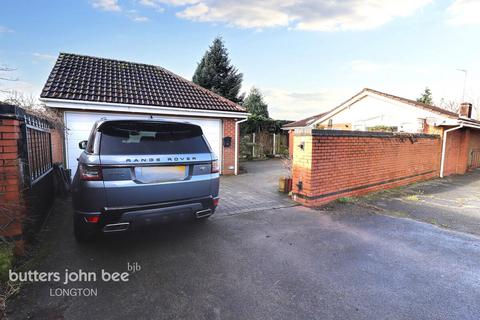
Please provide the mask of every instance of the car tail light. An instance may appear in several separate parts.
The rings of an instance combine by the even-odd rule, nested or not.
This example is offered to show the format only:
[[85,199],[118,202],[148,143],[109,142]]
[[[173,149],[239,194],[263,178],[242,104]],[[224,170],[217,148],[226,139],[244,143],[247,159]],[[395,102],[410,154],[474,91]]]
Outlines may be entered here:
[[81,180],[90,181],[97,181],[102,180],[102,172],[100,167],[90,166],[81,165],[79,168],[80,178]]
[[91,216],[86,216],[85,218],[86,222],[91,223],[98,223],[99,219],[99,216],[97,215],[89,215]]
[[218,198],[213,198],[213,206],[216,206],[214,207],[218,206],[219,202],[220,199]]
[[219,163],[216,159],[215,161],[212,161],[211,169],[211,173],[218,173],[219,171]]

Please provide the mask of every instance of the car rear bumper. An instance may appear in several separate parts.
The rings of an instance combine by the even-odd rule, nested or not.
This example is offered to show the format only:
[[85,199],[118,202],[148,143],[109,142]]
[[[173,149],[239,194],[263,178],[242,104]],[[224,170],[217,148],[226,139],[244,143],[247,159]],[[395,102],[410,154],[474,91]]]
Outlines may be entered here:
[[[81,223],[86,228],[107,233],[131,230],[140,228],[180,218],[204,218],[213,214],[216,207],[216,198],[210,196],[185,200],[147,205],[122,207],[107,207],[103,209],[101,213],[90,213],[75,211],[75,218],[77,223]],[[93,215],[99,215],[99,220],[95,223],[87,222],[87,218]]]

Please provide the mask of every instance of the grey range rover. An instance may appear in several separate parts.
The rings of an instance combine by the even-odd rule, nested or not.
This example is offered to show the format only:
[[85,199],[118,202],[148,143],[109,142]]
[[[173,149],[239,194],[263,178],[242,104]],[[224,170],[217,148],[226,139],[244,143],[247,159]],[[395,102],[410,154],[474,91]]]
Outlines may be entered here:
[[189,216],[199,219],[205,219],[213,214],[218,203],[219,183],[219,168],[217,159],[203,134],[201,127],[190,123],[152,120],[114,120],[102,119],[95,123],[88,140],[80,142],[79,147],[84,150],[78,159],[78,167],[71,186],[74,209],[74,233],[77,240],[87,241],[102,233],[110,233],[131,230],[155,224],[175,216]]

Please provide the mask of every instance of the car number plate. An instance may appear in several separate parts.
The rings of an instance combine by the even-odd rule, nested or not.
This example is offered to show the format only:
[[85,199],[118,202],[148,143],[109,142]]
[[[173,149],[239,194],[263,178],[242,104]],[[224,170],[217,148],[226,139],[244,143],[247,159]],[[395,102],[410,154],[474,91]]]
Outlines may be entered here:
[[136,167],[135,170],[136,180],[137,180],[143,183],[150,183],[172,181],[178,181],[186,179],[186,166],[154,166],[152,167]]

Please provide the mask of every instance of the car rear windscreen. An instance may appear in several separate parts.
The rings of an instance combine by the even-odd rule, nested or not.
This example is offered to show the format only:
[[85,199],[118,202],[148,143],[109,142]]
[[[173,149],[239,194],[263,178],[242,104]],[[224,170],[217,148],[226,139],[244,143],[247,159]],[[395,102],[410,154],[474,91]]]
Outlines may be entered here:
[[210,153],[209,147],[203,137],[202,131],[200,127],[195,125],[181,123],[137,121],[111,121],[103,124],[99,130],[102,134],[100,144],[100,154],[110,155],[143,154],[177,154]]

